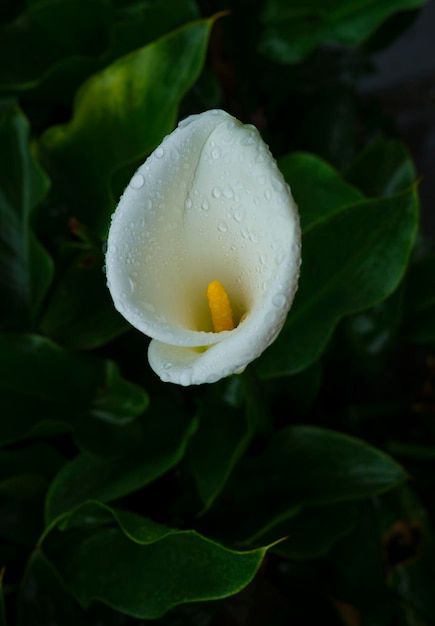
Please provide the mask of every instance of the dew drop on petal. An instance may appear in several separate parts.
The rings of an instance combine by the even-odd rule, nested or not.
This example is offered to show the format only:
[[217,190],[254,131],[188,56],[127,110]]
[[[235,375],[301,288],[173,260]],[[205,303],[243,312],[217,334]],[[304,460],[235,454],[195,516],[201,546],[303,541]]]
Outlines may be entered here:
[[219,159],[219,158],[221,155],[221,150],[219,146],[215,146],[212,150],[211,154],[213,159]]
[[156,147],[155,153],[154,153],[157,158],[162,158],[164,155],[164,150],[160,145],[157,149]]
[[232,189],[228,186],[225,186],[222,191],[223,194],[225,198],[229,199],[233,197],[233,193]]
[[278,293],[274,295],[272,299],[272,303],[275,307],[279,308],[283,308],[285,306],[286,302],[286,297],[284,293]]
[[220,222],[218,226],[218,230],[221,232],[227,232],[228,228],[225,222]]
[[217,199],[218,198],[221,196],[221,189],[218,187],[214,187],[212,191],[212,196]]
[[204,211],[207,211],[209,208],[209,204],[208,200],[204,198],[203,202],[202,202],[201,206]]
[[282,264],[285,258],[285,254],[283,252],[278,254],[277,254],[275,258],[275,264],[278,266]]
[[192,206],[192,200],[189,198],[188,197],[185,201],[185,207],[186,209],[190,209]]
[[130,182],[130,186],[134,189],[139,189],[143,187],[144,183],[144,179],[142,175],[140,174],[135,174],[131,180]]
[[265,188],[264,195],[266,200],[270,200],[272,196],[271,190],[268,187],[266,190]]
[[192,377],[193,371],[192,373],[192,368],[186,368],[180,375],[180,384],[186,386],[190,385],[191,383]]
[[244,215],[243,211],[239,210],[236,210],[233,215],[234,219],[238,222],[240,222],[243,220],[244,216]]

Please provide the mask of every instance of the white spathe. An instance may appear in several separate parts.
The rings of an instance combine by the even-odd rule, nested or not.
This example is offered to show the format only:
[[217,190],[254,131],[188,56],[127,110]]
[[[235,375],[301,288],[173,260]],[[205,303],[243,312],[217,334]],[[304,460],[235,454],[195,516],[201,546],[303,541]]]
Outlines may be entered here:
[[[300,231],[297,207],[276,163],[255,127],[243,124],[222,110],[213,110],[188,117],[172,132],[138,169],[124,193],[113,216],[108,239],[106,261],[108,285],[116,308],[133,326],[152,338],[148,354],[150,365],[162,380],[183,385],[210,383],[242,370],[271,344],[282,327],[296,291],[300,262]],[[213,331],[206,293],[208,283],[218,279],[226,290],[232,306],[236,329],[217,333]]]

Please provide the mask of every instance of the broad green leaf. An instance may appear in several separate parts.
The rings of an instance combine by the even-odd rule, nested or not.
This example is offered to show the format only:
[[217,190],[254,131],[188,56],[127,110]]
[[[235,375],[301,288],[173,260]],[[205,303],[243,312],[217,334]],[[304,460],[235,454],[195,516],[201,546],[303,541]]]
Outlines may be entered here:
[[418,213],[418,197],[413,189],[391,197],[365,201],[350,205],[311,228],[302,241],[302,265],[298,291],[284,327],[277,339],[258,360],[256,365],[260,376],[269,377],[295,373],[306,368],[320,356],[340,319],[346,315],[367,309],[388,297],[396,288],[404,274],[417,231]]
[[32,212],[48,191],[49,181],[37,162],[29,145],[29,127],[26,119],[17,108],[9,108],[0,114],[0,292],[1,310],[0,329],[29,327],[33,322],[35,315],[51,281],[52,265],[50,257],[35,237],[31,227]]
[[198,8],[194,0],[155,0],[151,2],[133,2],[128,6],[122,5],[116,10],[117,21],[115,25],[114,42],[110,50],[111,58],[117,58],[135,49],[140,48],[149,43],[156,40],[184,23],[199,18]]
[[17,626],[27,626],[31,624],[35,626],[47,626],[47,619],[50,619],[52,624],[58,624],[64,626],[76,626],[81,623],[78,614],[78,608],[74,599],[65,586],[58,572],[38,547],[31,555],[28,562],[21,582],[19,598]]
[[10,546],[33,548],[43,527],[43,503],[50,481],[63,464],[65,460],[62,454],[45,443],[35,443],[25,447],[9,450],[0,450],[0,532],[1,542],[5,542]]
[[[330,430],[312,426],[293,426],[277,430],[265,451],[257,457],[246,458],[238,465],[225,488],[221,505],[226,520],[233,520],[234,529],[230,533],[246,541],[250,541],[296,515],[304,505],[315,506],[357,501],[391,489],[406,479],[406,471],[391,458],[361,440]],[[210,511],[210,523],[214,521]],[[218,524],[220,517],[216,512]]]
[[[92,530],[87,537],[72,534],[66,558],[62,559],[58,548],[53,555],[49,554],[81,605],[87,607],[95,600],[105,603],[123,613],[137,618],[155,619],[161,616],[174,606],[185,603],[223,598],[238,592],[250,582],[261,564],[267,547],[245,552],[236,551],[219,544],[192,530],[176,530],[136,515],[111,510],[105,506],[106,517],[97,503],[87,503],[70,517],[76,529],[81,516],[84,523]],[[107,528],[107,516],[110,512],[112,519],[112,526]],[[94,523],[94,516],[104,524],[98,528]],[[62,522],[62,528],[66,530],[69,524],[67,520]]]
[[417,343],[431,342],[435,340],[435,255],[431,254],[418,260],[411,266],[406,286],[405,299],[405,315],[403,333],[407,339]]
[[[253,435],[253,429],[249,419],[243,410],[229,398],[220,387],[212,387],[202,398],[198,415],[199,423],[198,429],[190,443],[188,451],[189,460],[198,493],[204,505],[204,510],[208,509],[224,486],[235,465],[245,451]],[[228,387],[238,386],[237,392],[243,394],[240,388],[240,382],[239,377],[229,382]],[[227,388],[227,394],[234,390]]]
[[305,507],[298,514],[273,528],[271,532],[260,535],[262,544],[276,541],[276,537],[286,537],[286,539],[275,546],[273,551],[283,557],[294,560],[319,558],[327,554],[335,543],[343,536],[351,531],[357,519],[359,508],[355,503],[343,503],[322,507]]
[[363,372],[380,373],[385,366],[390,355],[402,321],[403,313],[404,288],[402,284],[392,295],[372,308],[349,317],[345,321],[344,328],[348,349],[352,357]]
[[0,476],[2,478],[22,472],[26,472],[36,471],[42,475],[50,478],[57,470],[64,460],[63,455],[53,447],[43,442],[36,442],[24,447],[10,450],[8,449],[0,450]]
[[105,235],[115,202],[110,189],[110,178],[116,169],[147,155],[173,127],[175,121],[180,100],[198,78],[204,63],[208,39],[214,18],[194,22],[152,43],[117,60],[111,65],[86,81],[77,94],[72,121],[67,125],[50,128],[43,136],[40,145],[43,159],[54,182],[61,188],[73,215],[85,224],[90,226],[101,235]]
[[65,348],[82,349],[91,349],[103,345],[127,329],[128,325],[122,317],[115,309],[106,285],[103,251],[86,244],[75,244],[65,251],[67,258],[64,262],[65,267],[60,270],[60,275],[49,295],[40,324],[40,330]]
[[363,195],[354,187],[345,182],[333,167],[315,155],[300,152],[290,154],[280,159],[278,163],[280,169],[291,188],[292,194],[299,208],[301,227],[304,232],[313,226],[322,221],[345,206],[363,199]]
[[[137,2],[117,8],[111,7],[113,3],[107,0],[52,0],[48,4],[45,0],[40,2],[27,2],[27,11],[18,16],[13,22],[0,29],[0,68],[1,78],[0,89],[17,91],[38,90],[50,99],[50,104],[58,102],[69,103],[77,87],[86,77],[111,63],[117,58],[144,46],[185,23],[198,17],[198,10],[193,0],[155,0],[151,2]],[[22,55],[23,48],[33,51],[33,55]],[[66,33],[71,36],[61,38],[58,33]]]
[[46,506],[46,518],[48,523],[62,514],[70,511],[86,500],[92,499],[109,502],[142,488],[155,480],[177,464],[184,455],[188,441],[196,430],[197,424],[196,420],[179,413],[167,402],[159,403],[155,401],[142,423],[142,429],[138,432],[135,444],[116,457],[107,459],[83,454],[77,456],[63,467],[53,482],[47,497]]
[[112,19],[110,0],[54,0],[56,1],[34,3],[14,21],[0,28],[0,90],[15,90],[28,89],[35,86],[39,80],[55,66],[69,57],[91,57],[102,53],[109,44],[110,27]]
[[260,43],[261,52],[279,63],[296,63],[300,61],[321,44],[332,43],[347,45],[355,45],[367,40],[386,19],[398,12],[412,9],[421,6],[425,0],[384,0],[380,3],[376,0],[354,0],[350,2],[343,2],[339,0],[311,0],[307,1],[297,0],[290,4],[284,0],[270,0],[265,6],[262,17],[263,31]]
[[366,196],[371,197],[389,196],[402,191],[412,186],[416,180],[416,174],[414,164],[404,144],[399,141],[377,138],[355,158],[345,172],[346,179],[362,191]]
[[36,335],[2,334],[0,338],[0,398],[2,419],[0,423],[0,443],[6,443],[45,433],[72,431],[79,437],[82,431],[90,431],[96,440],[96,445],[102,445],[97,436],[104,439],[106,430],[114,430],[122,440],[122,430],[147,407],[147,396],[143,390],[120,377],[116,364],[93,356],[76,354],[63,350],[49,340]]

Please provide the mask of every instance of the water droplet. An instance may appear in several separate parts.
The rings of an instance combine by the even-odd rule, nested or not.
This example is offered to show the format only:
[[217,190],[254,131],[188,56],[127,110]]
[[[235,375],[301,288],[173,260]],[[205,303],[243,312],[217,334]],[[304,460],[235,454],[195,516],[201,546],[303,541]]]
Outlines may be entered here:
[[145,208],[145,209],[150,210],[152,208],[153,204],[152,200],[151,199],[147,199],[144,204]]
[[180,374],[179,381],[181,385],[186,386],[190,385],[191,384],[192,376],[192,368],[187,368]]
[[256,233],[252,232],[249,234],[249,238],[253,243],[257,243],[258,241],[258,237]]
[[167,371],[168,370],[172,368],[173,366],[173,364],[169,362],[167,362],[163,364],[162,368]]
[[209,203],[207,199],[205,197],[201,205],[202,209],[206,211],[209,209]]
[[228,228],[225,222],[220,222],[218,226],[218,230],[221,232],[227,232]]
[[262,185],[266,184],[267,179],[265,175],[260,175],[258,178],[258,182],[261,186]]
[[234,219],[238,222],[240,222],[243,220],[244,216],[244,215],[243,211],[239,210],[236,210],[233,215]]
[[215,187],[212,191],[212,196],[217,199],[218,198],[221,196],[221,189],[219,187]]
[[160,159],[161,158],[164,156],[164,150],[160,145],[157,149],[156,147],[155,153],[154,153],[156,157]]
[[192,206],[192,200],[189,198],[187,198],[185,202],[185,207],[186,209],[190,209]]
[[131,180],[130,185],[133,189],[139,189],[143,187],[144,183],[144,179],[142,175],[140,174],[135,174]]
[[283,308],[285,305],[287,301],[286,295],[282,293],[278,293],[274,295],[272,299],[272,303],[275,307],[279,308]]
[[135,284],[131,277],[128,277],[128,281],[131,292],[134,292],[135,288]]
[[233,196],[233,192],[232,190],[229,186],[225,186],[222,191],[223,194],[225,198],[229,199]]
[[264,195],[266,199],[266,200],[270,200],[272,196],[271,190],[268,188],[264,190]]
[[244,239],[248,239],[249,237],[249,231],[245,228],[244,227],[241,231],[241,234]]
[[275,258],[275,262],[277,266],[281,265],[285,258],[285,253],[283,252],[279,253],[278,253]]
[[212,150],[211,155],[213,159],[219,159],[219,158],[221,155],[221,150],[219,146],[215,146]]
[[272,178],[272,186],[273,186],[275,190],[279,192],[283,190],[284,187],[281,181],[276,178]]

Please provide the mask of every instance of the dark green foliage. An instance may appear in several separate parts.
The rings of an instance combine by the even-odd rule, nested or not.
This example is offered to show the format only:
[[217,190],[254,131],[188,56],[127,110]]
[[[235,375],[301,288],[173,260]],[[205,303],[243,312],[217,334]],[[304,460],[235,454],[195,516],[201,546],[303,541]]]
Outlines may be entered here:
[[[354,626],[430,626],[435,623],[433,524],[435,341],[435,255],[427,234],[419,231],[418,176],[406,145],[394,136],[392,123],[362,103],[354,86],[370,64],[370,51],[381,49],[409,24],[423,0],[338,0],[207,2],[189,0],[29,0],[3,3],[0,14],[0,626],[260,626],[328,624]],[[302,262],[298,293],[277,341],[242,373],[212,385],[184,388],[160,382],[147,365],[148,339],[136,331],[115,311],[104,276],[105,239],[116,201],[135,169],[182,117],[214,107],[222,107],[245,123],[256,123],[271,148],[299,206],[302,231]]]

